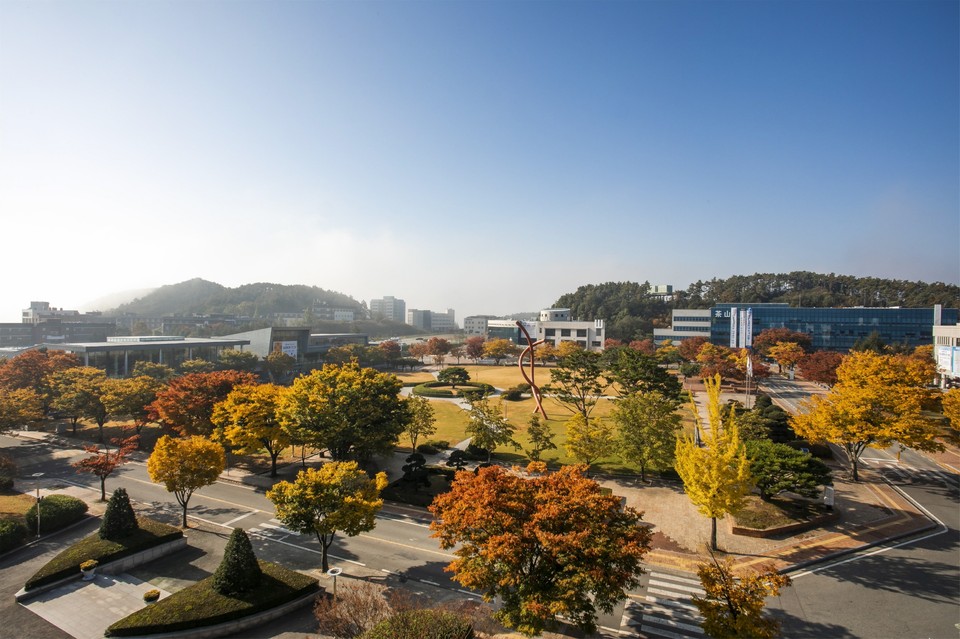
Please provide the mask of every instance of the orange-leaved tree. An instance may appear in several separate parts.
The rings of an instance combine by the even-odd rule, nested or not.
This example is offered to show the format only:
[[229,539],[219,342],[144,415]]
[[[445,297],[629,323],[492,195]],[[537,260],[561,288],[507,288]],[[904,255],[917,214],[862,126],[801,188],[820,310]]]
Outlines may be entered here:
[[596,630],[598,609],[607,612],[626,596],[624,591],[639,585],[643,558],[650,548],[650,531],[641,524],[642,513],[630,507],[622,508],[619,497],[602,494],[599,484],[585,476],[584,466],[568,466],[557,472],[536,477],[524,477],[496,466],[482,468],[478,473],[459,471],[450,491],[435,498],[430,509],[436,517],[430,526],[444,549],[455,547],[457,558],[447,568],[463,586],[478,590],[487,602],[497,596],[502,603],[495,615],[502,623],[532,637],[562,617],[588,632]]
[[692,600],[703,618],[702,627],[705,634],[714,639],[736,639],[748,637],[752,639],[773,639],[779,635],[780,622],[763,614],[764,605],[766,597],[779,595],[780,591],[792,582],[788,576],[779,573],[772,567],[768,566],[747,574],[735,575],[731,559],[718,562],[715,558],[712,564],[699,564],[698,575],[704,590],[704,596],[693,596]]
[[152,482],[163,484],[168,491],[173,493],[178,503],[182,508],[182,527],[187,528],[187,509],[190,498],[195,491],[216,481],[226,464],[225,453],[222,446],[201,436],[194,436],[178,439],[165,435],[158,440],[146,465]]
[[112,451],[108,448],[101,449],[98,445],[84,445],[84,451],[92,455],[72,464],[78,471],[92,474],[100,479],[101,501],[106,501],[105,492],[105,481],[119,466],[126,462],[129,454],[137,448],[139,436],[134,436],[113,438],[110,440],[117,448]]
[[255,376],[249,373],[231,370],[191,373],[172,379],[166,389],[159,392],[156,399],[151,405],[152,410],[151,418],[184,435],[208,435],[212,432],[213,426],[211,419],[215,405],[226,397],[236,385],[257,383]]

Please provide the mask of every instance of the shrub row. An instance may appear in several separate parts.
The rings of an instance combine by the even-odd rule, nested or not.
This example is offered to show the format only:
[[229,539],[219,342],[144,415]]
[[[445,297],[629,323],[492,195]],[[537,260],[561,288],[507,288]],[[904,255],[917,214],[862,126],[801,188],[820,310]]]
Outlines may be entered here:
[[451,612],[438,610],[424,609],[402,611],[383,621],[362,635],[360,639],[473,639],[474,633],[470,622]]
[[8,551],[21,545],[24,541],[28,532],[27,527],[21,521],[14,519],[5,519],[0,521],[0,553]]
[[[88,509],[88,505],[82,500],[68,495],[53,494],[43,498],[39,503],[40,519],[39,523],[42,533],[57,530],[83,519]],[[38,504],[34,503],[25,515],[25,523],[30,533],[37,535],[37,514]]]
[[[456,396],[448,383],[436,381],[421,383],[413,388],[412,393],[418,396],[440,398],[452,398]],[[481,391],[485,394],[489,394],[493,393],[495,389],[492,385],[480,382],[466,382],[457,386],[461,390],[461,394],[472,391]]]

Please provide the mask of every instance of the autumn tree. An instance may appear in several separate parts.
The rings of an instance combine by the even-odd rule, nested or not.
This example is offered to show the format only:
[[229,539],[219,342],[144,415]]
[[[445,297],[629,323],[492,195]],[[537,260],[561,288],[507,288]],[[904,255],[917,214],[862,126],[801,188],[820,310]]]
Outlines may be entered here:
[[704,380],[718,376],[724,379],[735,379],[740,380],[744,379],[744,372],[738,365],[736,353],[730,348],[706,342],[701,348],[696,358],[697,362],[701,365],[699,376]]
[[709,338],[700,336],[680,340],[677,347],[680,357],[687,362],[693,362],[697,361],[697,357],[703,345],[709,343]]
[[42,420],[44,418],[43,403],[41,398],[37,392],[29,388],[18,388],[14,389],[0,388],[0,432],[7,431]]
[[669,340],[667,340],[656,349],[655,356],[658,362],[668,365],[680,363],[681,358],[678,347]]
[[363,458],[391,451],[410,419],[407,402],[400,397],[401,382],[395,375],[379,372],[370,368],[361,368],[355,361],[341,366],[329,364],[295,380],[280,402],[280,420],[296,439],[330,451],[335,460],[345,460],[351,453]]
[[98,440],[103,442],[103,427],[109,415],[104,399],[116,381],[108,379],[104,371],[94,367],[83,366],[68,368],[52,374],[49,378],[50,391],[54,399],[51,406],[73,417],[74,429],[78,417],[94,420],[98,428]]
[[804,352],[809,352],[812,344],[812,338],[810,334],[796,331],[786,328],[772,328],[766,329],[757,334],[753,339],[752,347],[761,357],[775,359],[768,351],[778,344],[785,343],[795,344]]
[[750,474],[762,499],[768,501],[779,493],[787,491],[809,498],[818,497],[822,486],[832,485],[831,473],[826,464],[813,456],[784,444],[778,444],[766,439],[746,441],[746,450],[750,465]]
[[577,342],[572,340],[561,340],[556,346],[556,359],[561,360],[585,349]]
[[561,359],[556,367],[551,372],[551,382],[544,387],[544,392],[552,395],[562,405],[573,413],[578,413],[589,421],[590,414],[602,395],[605,386],[600,376],[603,372],[603,361],[599,353],[578,349]]
[[455,548],[456,559],[447,568],[464,587],[478,590],[487,602],[496,597],[502,603],[495,615],[500,622],[532,637],[562,617],[587,632],[596,630],[598,610],[608,612],[626,596],[626,591],[639,585],[643,559],[650,547],[650,531],[641,524],[642,512],[621,506],[619,497],[602,494],[599,485],[585,476],[583,467],[565,467],[554,473],[528,479],[493,465],[473,472],[458,472],[450,491],[436,497],[429,509],[435,515],[431,526],[443,549]]
[[675,467],[682,480],[688,497],[697,507],[700,513],[711,518],[711,548],[717,551],[717,519],[736,512],[742,507],[743,499],[750,492],[751,484],[748,459],[732,412],[727,413],[728,419],[723,421],[720,400],[721,376],[704,380],[708,401],[709,429],[705,429],[696,406],[692,406],[697,428],[701,433],[706,432],[701,438],[704,446],[700,447],[693,436],[685,435],[677,438],[675,450]]
[[657,348],[653,340],[654,339],[632,340],[628,346],[632,349],[649,356],[655,355]]
[[518,348],[511,340],[503,338],[497,338],[485,342],[483,346],[483,356],[489,358],[493,359],[498,366],[504,358],[516,355],[520,352]]
[[435,417],[434,411],[428,400],[422,397],[414,396],[410,396],[406,400],[410,418],[404,427],[404,432],[410,440],[411,444],[411,448],[414,452],[417,447],[417,443],[420,437],[428,437],[436,432]]
[[408,346],[408,354],[409,356],[418,360],[423,364],[423,359],[428,353],[428,348],[426,343],[421,341],[415,341]]
[[554,433],[546,421],[541,419],[539,414],[533,413],[529,419],[527,430],[527,436],[530,443],[530,448],[523,450],[532,461],[540,461],[541,456],[544,451],[558,448],[554,442]]
[[182,527],[187,528],[187,511],[189,500],[195,491],[215,482],[226,466],[225,452],[221,445],[198,435],[177,439],[165,435],[158,440],[147,463],[147,469],[152,482],[164,485],[169,492],[173,493],[178,503],[182,508]]
[[767,349],[767,356],[774,360],[778,364],[779,370],[782,373],[785,367],[791,371],[804,358],[805,352],[800,345],[792,342],[779,342]]
[[184,435],[208,435],[212,433],[213,425],[211,420],[215,405],[226,398],[235,386],[256,384],[256,377],[249,373],[230,370],[205,372],[189,373],[173,379],[168,386],[157,394],[157,398],[151,405],[151,419],[158,421]]
[[792,417],[791,424],[798,436],[814,441],[827,441],[842,447],[847,455],[854,481],[859,481],[858,469],[860,456],[867,447],[885,448],[894,442],[922,450],[942,450],[942,445],[936,438],[941,433],[936,423],[923,409],[931,401],[932,391],[926,386],[933,377],[934,361],[923,361],[904,355],[880,355],[871,350],[848,353],[837,371],[837,382],[826,396],[814,396],[801,405],[801,412]]
[[377,347],[380,351],[384,361],[388,363],[394,363],[402,357],[402,347],[400,343],[394,340],[385,340],[378,345]]
[[450,353],[451,347],[450,342],[444,338],[436,337],[431,337],[427,342],[427,355],[433,358],[434,364],[438,367],[443,365],[446,355]]
[[566,423],[567,434],[565,447],[568,453],[580,463],[586,466],[588,473],[591,465],[596,461],[612,455],[616,449],[616,442],[614,430],[611,424],[605,419],[599,419],[587,420],[582,414],[576,413]]
[[194,358],[181,362],[179,369],[182,374],[191,374],[210,373],[216,369],[216,364],[208,360],[201,358]]
[[799,367],[804,378],[807,380],[831,386],[837,382],[837,376],[836,371],[842,361],[844,356],[838,352],[830,351],[815,351],[804,356],[799,363]]
[[641,473],[641,480],[645,481],[646,469],[665,470],[673,467],[676,438],[681,428],[681,417],[677,412],[679,401],[654,390],[626,396],[617,401],[611,414],[613,421],[617,424],[619,433],[619,455],[626,461],[639,465]]
[[236,385],[225,399],[215,405],[210,421],[214,424],[213,439],[232,447],[238,454],[253,454],[265,449],[271,460],[271,477],[277,477],[277,459],[281,452],[291,444],[291,437],[278,420],[278,407],[283,388],[274,384]]
[[465,430],[473,445],[486,450],[488,454],[487,462],[491,460],[493,451],[499,446],[510,444],[516,448],[520,447],[514,440],[514,426],[504,418],[501,404],[492,405],[489,399],[483,398],[472,401],[468,415],[468,423]]
[[9,390],[22,389],[31,389],[37,393],[43,403],[43,409],[46,410],[49,399],[48,377],[54,373],[74,367],[80,366],[80,362],[75,354],[57,350],[50,351],[44,348],[27,350],[9,360],[5,360],[0,367],[0,388]]
[[322,549],[322,569],[325,573],[329,569],[328,551],[338,531],[352,537],[375,528],[375,518],[383,504],[380,493],[388,484],[385,472],[378,473],[372,480],[354,461],[326,463],[317,469],[310,468],[300,472],[294,482],[280,482],[267,492],[267,498],[275,505],[277,518],[289,529],[302,534],[314,533]]
[[250,351],[244,351],[236,349],[223,349],[218,356],[218,368],[226,370],[228,369],[253,373],[260,367],[260,358],[254,353]]
[[605,369],[603,376],[609,384],[613,385],[621,397],[631,396],[639,392],[656,391],[667,397],[679,399],[682,388],[677,378],[659,364],[655,357],[628,347],[621,347],[604,352],[602,357]]
[[173,368],[165,364],[148,361],[139,361],[134,364],[132,372],[133,377],[147,376],[163,383],[167,382],[175,376],[175,372]]
[[714,639],[773,639],[779,635],[780,621],[763,614],[766,597],[779,595],[782,588],[789,586],[791,582],[789,577],[776,571],[771,565],[750,574],[735,575],[732,561],[726,558],[721,562],[714,559],[712,564],[701,563],[698,568],[698,573],[704,592],[704,596],[694,595],[692,601],[703,618],[702,627],[704,634]]
[[484,350],[485,338],[482,336],[475,336],[465,339],[465,354],[467,358],[471,359],[476,363],[484,356]]
[[91,455],[72,464],[77,471],[92,474],[100,479],[101,496],[100,500],[105,502],[105,481],[117,468],[126,462],[130,453],[137,449],[139,436],[135,435],[128,437],[111,438],[111,442],[117,447],[112,451],[106,447],[102,449],[98,446],[84,445],[84,450]]
[[548,363],[556,358],[556,349],[551,342],[543,342],[535,347],[533,354],[535,359],[540,362],[541,365],[546,366]]
[[126,416],[133,420],[136,434],[140,434],[145,425],[151,420],[152,413],[151,404],[156,400],[158,393],[165,387],[162,382],[152,377],[145,375],[123,379],[111,380],[102,398],[102,402],[108,414],[115,416]]
[[272,383],[278,384],[284,381],[289,374],[293,371],[296,364],[296,359],[288,354],[278,350],[272,352],[265,357],[263,365]]
[[943,415],[949,420],[950,426],[955,433],[960,433],[960,388],[953,388],[944,392],[942,396],[942,405]]

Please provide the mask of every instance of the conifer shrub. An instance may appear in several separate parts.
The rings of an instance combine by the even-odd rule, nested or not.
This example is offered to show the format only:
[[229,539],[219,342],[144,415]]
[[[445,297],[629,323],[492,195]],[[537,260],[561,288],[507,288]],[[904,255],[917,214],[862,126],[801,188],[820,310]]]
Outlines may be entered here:
[[111,495],[101,522],[99,533],[100,539],[119,540],[132,534],[138,530],[137,519],[125,488],[117,488]]
[[262,571],[254,552],[248,536],[242,528],[235,528],[232,533],[225,547],[223,559],[212,577],[212,587],[219,593],[226,596],[234,596],[256,588],[261,581]]

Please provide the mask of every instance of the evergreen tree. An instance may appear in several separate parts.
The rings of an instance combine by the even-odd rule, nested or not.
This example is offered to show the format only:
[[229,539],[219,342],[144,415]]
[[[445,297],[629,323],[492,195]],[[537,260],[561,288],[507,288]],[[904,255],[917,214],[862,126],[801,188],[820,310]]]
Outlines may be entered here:
[[232,533],[225,547],[223,558],[213,576],[213,588],[221,594],[229,596],[237,595],[252,589],[259,584],[262,574],[260,566],[247,535],[242,528],[235,528]]
[[116,541],[126,537],[138,530],[139,526],[127,493],[124,488],[117,488],[112,494],[105,511],[98,534],[101,539],[112,540]]

